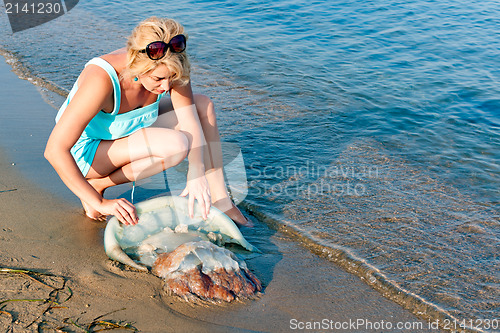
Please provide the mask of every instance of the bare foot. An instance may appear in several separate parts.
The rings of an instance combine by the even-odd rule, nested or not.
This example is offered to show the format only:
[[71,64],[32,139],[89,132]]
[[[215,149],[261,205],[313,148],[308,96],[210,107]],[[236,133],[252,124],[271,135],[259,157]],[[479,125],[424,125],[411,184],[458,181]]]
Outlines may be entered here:
[[[86,216],[94,220],[100,221],[104,221],[106,220],[106,216],[102,214],[83,201],[81,200],[82,205],[84,209]],[[99,194],[103,195],[104,191],[105,190],[98,190],[95,185],[92,179],[87,179],[87,180],[92,187],[94,187]]]
[[252,222],[244,216],[234,203],[228,197],[216,201],[212,205],[217,208],[223,212],[236,223],[237,226],[241,226],[252,227],[254,226]]

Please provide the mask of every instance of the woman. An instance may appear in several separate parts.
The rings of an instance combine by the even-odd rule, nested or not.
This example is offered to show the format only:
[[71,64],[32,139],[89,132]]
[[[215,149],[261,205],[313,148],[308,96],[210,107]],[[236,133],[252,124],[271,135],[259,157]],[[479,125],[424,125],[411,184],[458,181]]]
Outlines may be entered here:
[[[180,195],[189,197],[189,210],[192,217],[195,198],[200,205],[205,219],[212,204],[223,211],[238,224],[246,226],[250,223],[230,200],[224,182],[220,141],[213,104],[207,96],[193,94],[189,80],[190,65],[186,52],[186,39],[183,27],[174,20],[152,17],[139,24],[128,39],[127,47],[91,60],[82,72],[57,116],[56,123],[47,143],[45,156],[71,191],[80,198],[88,217],[101,220],[108,215],[114,215],[124,224],[136,224],[138,219],[135,207],[125,199],[103,199],[103,192],[109,187],[147,177],[180,163],[187,156],[189,163],[186,188]],[[163,97],[168,91],[171,98]]]

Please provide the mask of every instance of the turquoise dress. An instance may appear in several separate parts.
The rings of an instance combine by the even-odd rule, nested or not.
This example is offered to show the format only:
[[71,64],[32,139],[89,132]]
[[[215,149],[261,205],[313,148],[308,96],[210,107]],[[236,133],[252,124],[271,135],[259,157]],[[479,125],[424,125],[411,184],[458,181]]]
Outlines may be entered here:
[[[108,113],[101,110],[89,123],[76,143],[71,149],[71,153],[75,160],[83,175],[86,176],[92,164],[96,151],[101,140],[114,140],[128,136],[140,129],[150,126],[155,122],[158,116],[159,102],[166,92],[160,94],[155,102],[146,106],[123,113],[119,114],[121,94],[120,84],[118,76],[114,68],[105,60],[97,57],[89,61],[85,66],[92,64],[96,65],[104,69],[110,77],[113,85],[114,95],[114,108],[112,112]],[[78,80],[72,88],[66,100],[60,108],[56,117],[56,123],[60,118],[78,89]]]

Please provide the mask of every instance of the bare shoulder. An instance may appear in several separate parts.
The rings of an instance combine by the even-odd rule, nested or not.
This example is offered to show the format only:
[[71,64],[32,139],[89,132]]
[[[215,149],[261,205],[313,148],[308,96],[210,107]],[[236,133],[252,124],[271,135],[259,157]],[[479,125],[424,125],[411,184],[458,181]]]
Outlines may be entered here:
[[192,105],[194,104],[194,98],[192,90],[191,83],[190,82],[184,85],[176,84],[175,83],[172,87],[170,91],[171,99],[174,106],[176,108]]
[[87,65],[80,75],[78,80],[78,84],[79,90],[84,90],[105,91],[110,92],[114,89],[110,78],[107,72],[102,68],[96,65],[91,64]]
[[108,62],[115,70],[119,76],[120,74],[126,66],[127,60],[126,50],[127,49],[124,48],[117,50],[105,55],[101,56],[101,58]]
[[113,84],[108,74],[104,69],[97,65],[89,64],[82,71],[78,79],[78,89],[72,99],[65,112],[65,114],[82,113],[88,113],[89,115],[93,115],[103,108],[108,108],[108,104],[112,103],[113,95]]

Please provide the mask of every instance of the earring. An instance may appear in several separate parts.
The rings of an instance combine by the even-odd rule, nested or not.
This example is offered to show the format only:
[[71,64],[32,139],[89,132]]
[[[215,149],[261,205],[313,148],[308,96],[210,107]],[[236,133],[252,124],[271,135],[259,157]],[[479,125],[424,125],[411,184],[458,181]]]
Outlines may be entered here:
[[136,83],[138,81],[138,77],[135,77],[134,80]]

